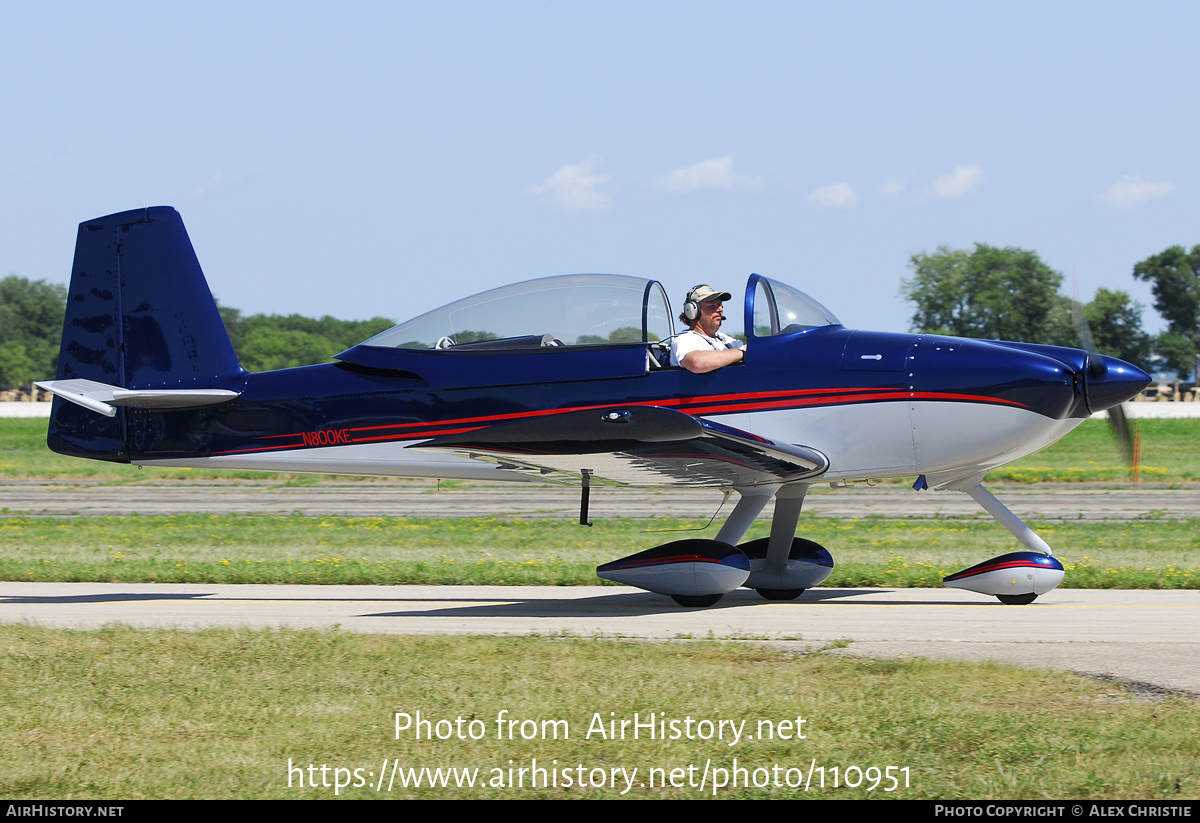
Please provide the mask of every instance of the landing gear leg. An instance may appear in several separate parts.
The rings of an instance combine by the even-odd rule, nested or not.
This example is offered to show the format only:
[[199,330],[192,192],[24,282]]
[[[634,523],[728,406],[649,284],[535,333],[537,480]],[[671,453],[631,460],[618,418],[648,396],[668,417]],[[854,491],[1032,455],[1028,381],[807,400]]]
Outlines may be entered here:
[[[776,601],[794,600],[806,590],[823,582],[832,573],[833,561],[827,550],[812,541],[794,537],[807,490],[807,484],[791,484],[769,489],[768,495],[775,494],[775,505],[770,536],[738,545],[739,549],[750,559],[751,572],[743,586],[756,590],[765,599]],[[743,528],[731,539],[736,539],[745,533]]]
[[1000,501],[979,483],[962,489],[1024,545],[1032,551],[1040,552],[1048,556],[1053,556],[1053,552],[1047,543],[1023,522]]
[[[784,487],[778,492],[765,561],[766,568],[781,574],[785,571],[808,486],[801,485],[793,487]],[[804,588],[775,588],[756,586],[755,590],[764,598],[770,600],[794,600],[803,593]]]
[[739,494],[738,502],[717,535],[716,540],[731,545],[737,545],[766,505],[775,494],[779,487],[775,486],[759,486],[736,490]]

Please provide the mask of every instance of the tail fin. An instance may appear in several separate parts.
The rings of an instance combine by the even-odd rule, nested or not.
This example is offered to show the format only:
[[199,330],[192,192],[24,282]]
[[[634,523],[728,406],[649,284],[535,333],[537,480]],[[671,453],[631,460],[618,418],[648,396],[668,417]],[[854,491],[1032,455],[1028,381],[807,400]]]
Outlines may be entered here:
[[[243,374],[179,214],[171,207],[154,207],[115,214],[82,223],[79,227],[56,381],[75,381],[74,386],[93,384],[125,396],[184,394],[199,389],[236,389]],[[60,397],[55,400],[48,437],[50,448],[61,453],[123,462],[128,460],[126,410],[120,409],[110,417]],[[128,399],[123,405],[144,405]]]

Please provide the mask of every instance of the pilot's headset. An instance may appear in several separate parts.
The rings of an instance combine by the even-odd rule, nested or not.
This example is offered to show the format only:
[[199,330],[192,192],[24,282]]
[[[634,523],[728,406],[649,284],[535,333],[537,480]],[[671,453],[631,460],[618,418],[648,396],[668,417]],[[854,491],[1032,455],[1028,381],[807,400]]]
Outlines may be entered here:
[[690,323],[694,322],[700,315],[699,301],[693,298],[699,290],[708,288],[711,292],[711,288],[704,284],[700,284],[692,287],[687,294],[683,308],[683,313],[686,320]]
[[729,293],[717,291],[707,284],[699,284],[691,288],[686,297],[683,306],[683,316],[689,324],[697,320],[701,316],[700,303],[715,298],[726,300],[731,299]]

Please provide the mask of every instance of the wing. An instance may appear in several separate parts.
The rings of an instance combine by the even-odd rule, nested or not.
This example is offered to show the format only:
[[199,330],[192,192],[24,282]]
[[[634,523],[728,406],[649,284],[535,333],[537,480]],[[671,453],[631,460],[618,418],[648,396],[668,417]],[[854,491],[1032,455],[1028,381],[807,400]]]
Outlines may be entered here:
[[631,485],[721,487],[792,481],[819,476],[829,468],[829,461],[820,451],[802,446],[780,443],[669,408],[632,405],[597,408],[533,417],[433,439],[408,448],[438,451],[495,462],[505,469],[537,472],[549,480],[577,481],[584,470],[599,479]]

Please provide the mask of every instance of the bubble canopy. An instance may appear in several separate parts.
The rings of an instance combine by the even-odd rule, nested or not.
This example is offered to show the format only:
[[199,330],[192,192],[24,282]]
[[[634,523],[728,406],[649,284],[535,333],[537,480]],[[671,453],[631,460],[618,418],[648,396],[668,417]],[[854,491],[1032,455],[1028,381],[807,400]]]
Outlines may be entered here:
[[[677,332],[666,291],[658,281],[615,274],[573,274],[529,280],[466,297],[398,325],[363,342],[362,346],[372,349],[429,350],[524,349],[530,348],[646,344],[668,340]],[[753,273],[746,286],[746,325],[751,337],[777,336],[840,323],[833,314],[811,297],[780,282]]]
[[666,293],[658,281],[613,274],[576,274],[535,279],[487,291],[454,302],[396,326],[365,341],[362,345],[383,348],[415,349],[496,348],[529,346],[532,338],[540,346],[579,346],[630,343],[648,343],[672,337],[674,325]]

